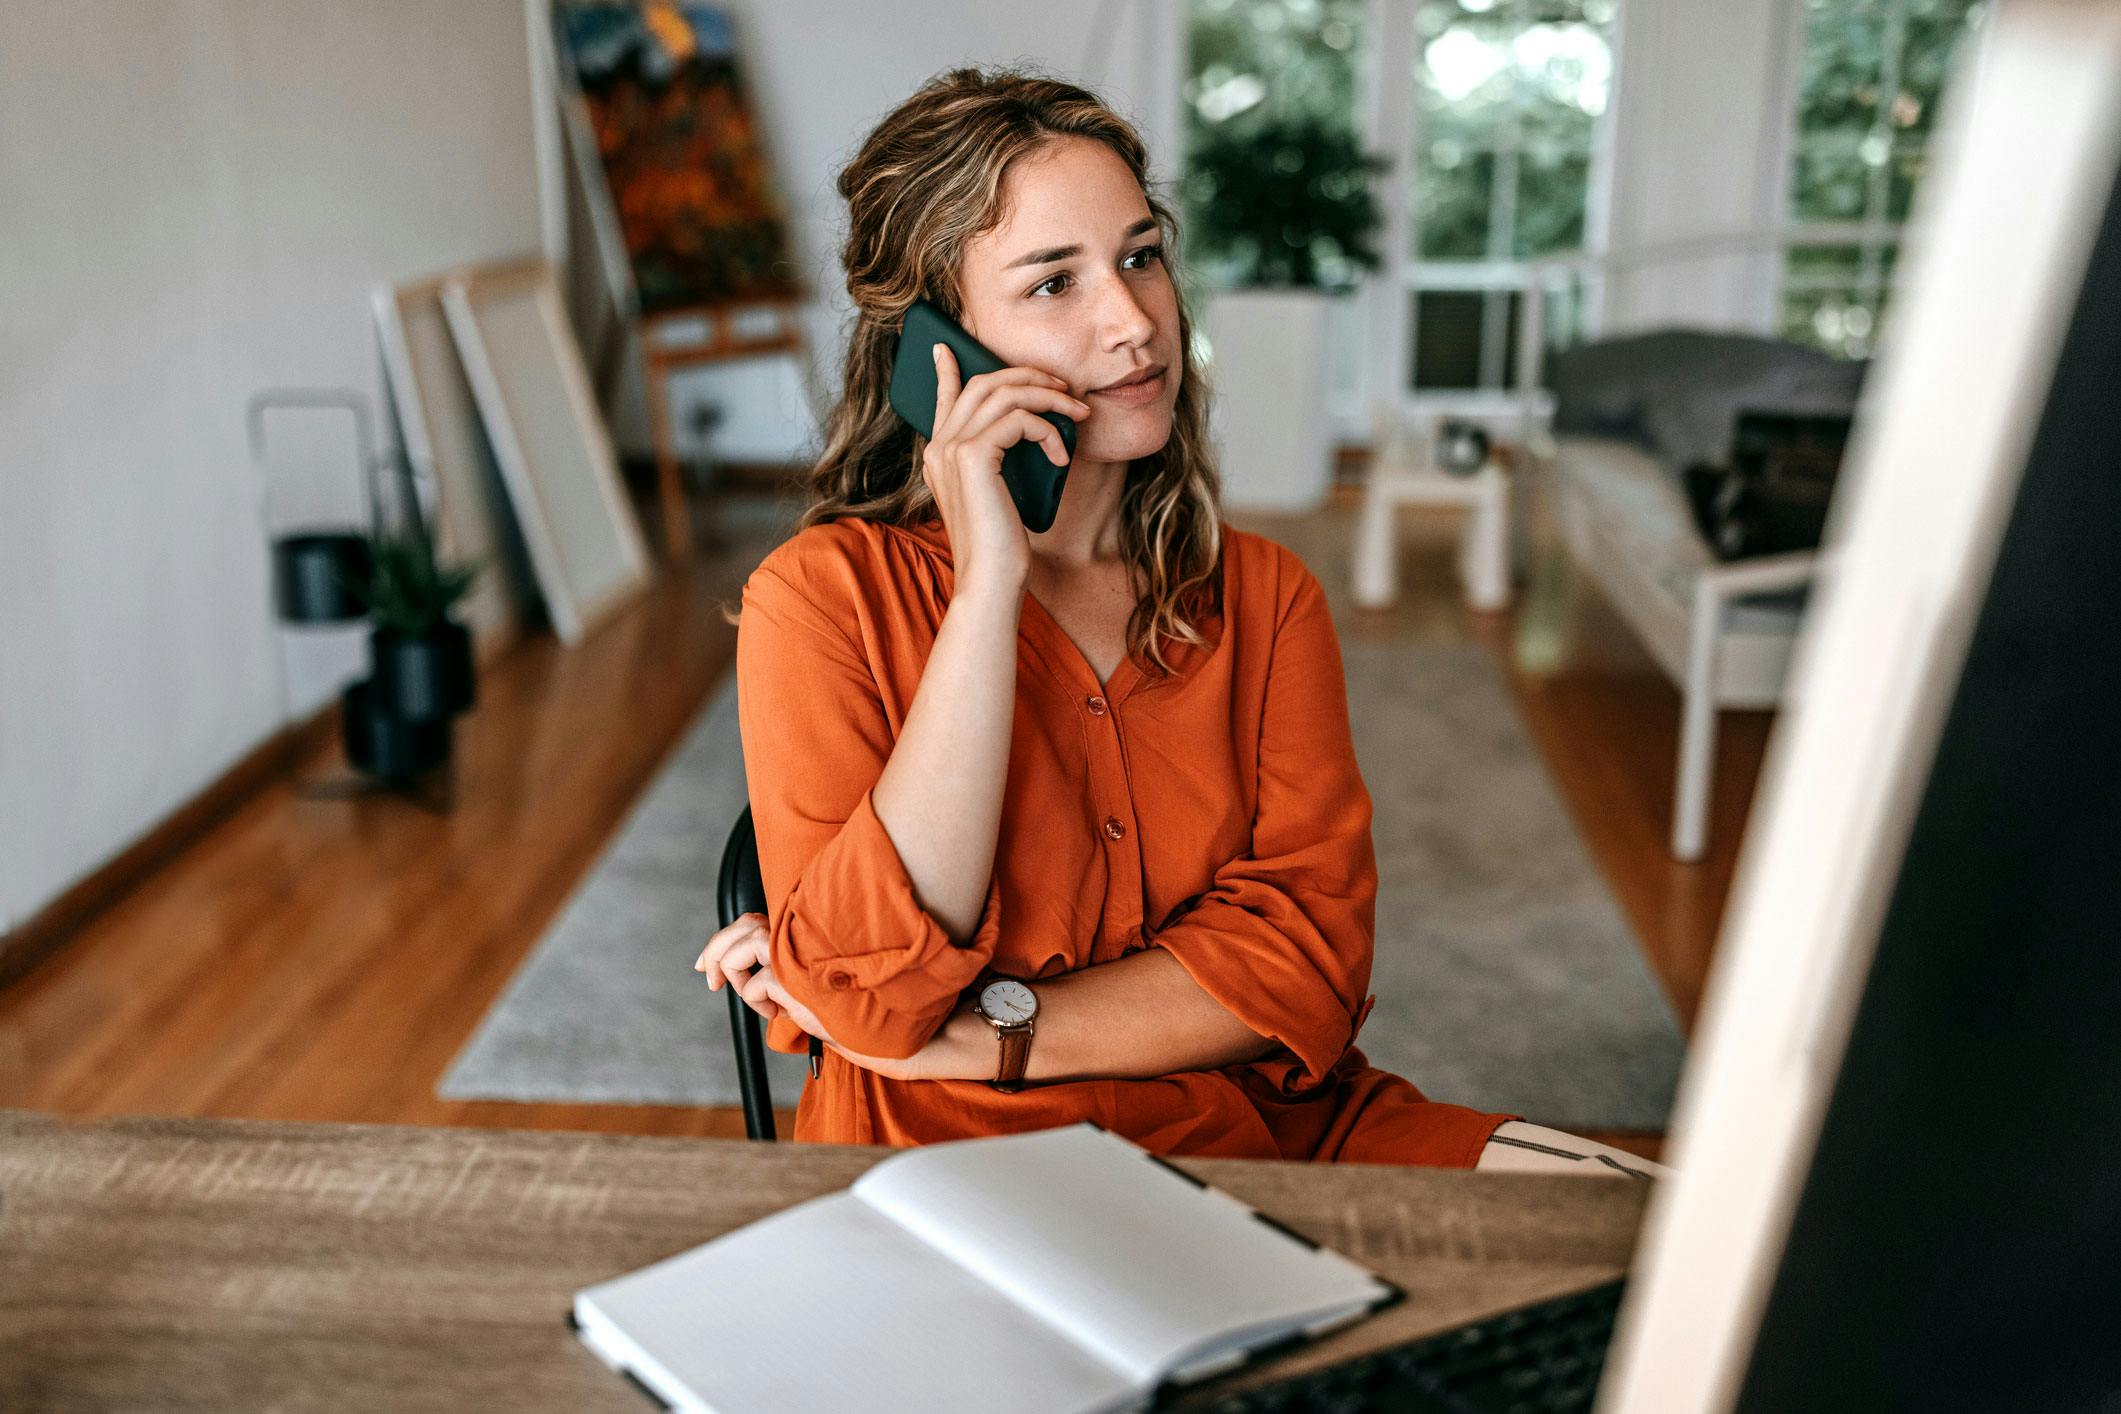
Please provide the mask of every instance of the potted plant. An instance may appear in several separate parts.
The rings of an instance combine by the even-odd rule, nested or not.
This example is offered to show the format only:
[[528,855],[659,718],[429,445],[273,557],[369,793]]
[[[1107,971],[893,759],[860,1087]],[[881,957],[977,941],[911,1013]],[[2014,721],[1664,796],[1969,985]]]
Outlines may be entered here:
[[1218,124],[1193,148],[1183,185],[1200,262],[1222,274],[1204,319],[1216,385],[1214,423],[1225,498],[1230,504],[1280,509],[1312,509],[1322,501],[1331,479],[1329,318],[1333,301],[1356,288],[1363,273],[1382,263],[1372,244],[1382,220],[1369,181],[1389,164],[1363,151],[1351,130],[1314,116],[1298,115]]
[[370,638],[372,673],[368,709],[411,723],[442,722],[470,708],[476,698],[471,633],[449,613],[468,591],[478,572],[476,564],[439,564],[424,534],[395,534],[370,537],[369,574],[355,589],[374,623]]

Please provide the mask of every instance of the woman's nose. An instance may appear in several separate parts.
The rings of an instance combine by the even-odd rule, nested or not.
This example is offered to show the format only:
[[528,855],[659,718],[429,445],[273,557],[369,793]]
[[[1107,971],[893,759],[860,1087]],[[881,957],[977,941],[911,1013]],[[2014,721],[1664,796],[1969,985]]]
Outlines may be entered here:
[[1146,343],[1154,333],[1155,324],[1135,292],[1123,278],[1116,276],[1106,282],[1106,291],[1099,309],[1101,330],[1107,344],[1126,345]]

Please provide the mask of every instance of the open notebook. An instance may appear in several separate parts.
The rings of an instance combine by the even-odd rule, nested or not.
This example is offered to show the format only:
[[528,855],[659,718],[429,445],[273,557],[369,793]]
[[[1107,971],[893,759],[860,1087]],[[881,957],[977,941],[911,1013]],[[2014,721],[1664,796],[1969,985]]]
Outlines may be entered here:
[[845,1191],[810,1200],[647,1268],[576,1293],[573,1318],[584,1342],[674,1408],[732,1414],[764,1410],[1097,1411],[1144,1407],[1161,1388],[1233,1369],[1265,1347],[1321,1334],[1398,1300],[1399,1288],[1090,1123],[1026,1134],[929,1145],[881,1160]]

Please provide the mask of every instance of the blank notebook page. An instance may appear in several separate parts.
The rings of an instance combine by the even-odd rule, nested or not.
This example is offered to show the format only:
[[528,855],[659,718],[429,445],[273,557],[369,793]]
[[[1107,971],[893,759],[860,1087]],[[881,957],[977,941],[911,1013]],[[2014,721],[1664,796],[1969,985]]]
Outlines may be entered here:
[[623,1330],[646,1360],[640,1373],[665,1390],[687,1389],[718,1411],[822,1411],[886,1406],[951,1414],[992,1414],[999,1408],[1050,1411],[1113,1408],[1129,1402],[1130,1382],[1120,1371],[1100,1363],[847,1192],[807,1201],[713,1242],[583,1292],[584,1324],[593,1340],[604,1332],[591,1328],[596,1314]]
[[938,1144],[901,1154],[863,1174],[851,1191],[1084,1345],[1117,1364],[1145,1388],[1206,1352],[1252,1337],[1359,1312],[1390,1291],[1369,1272],[1335,1253],[1309,1248],[1252,1215],[1251,1210],[1227,1194],[1197,1186],[1126,1141],[1085,1124],[997,1141],[979,1140]]

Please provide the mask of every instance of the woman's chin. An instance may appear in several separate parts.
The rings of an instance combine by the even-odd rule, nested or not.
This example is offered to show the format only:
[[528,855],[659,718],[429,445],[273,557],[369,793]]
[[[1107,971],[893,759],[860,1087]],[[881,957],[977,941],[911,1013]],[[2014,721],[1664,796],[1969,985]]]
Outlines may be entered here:
[[1140,425],[1123,427],[1111,423],[1100,429],[1101,436],[1094,438],[1085,435],[1076,445],[1075,459],[1103,463],[1124,463],[1159,452],[1169,441],[1172,428],[1172,416],[1168,410],[1143,409],[1132,421]]

